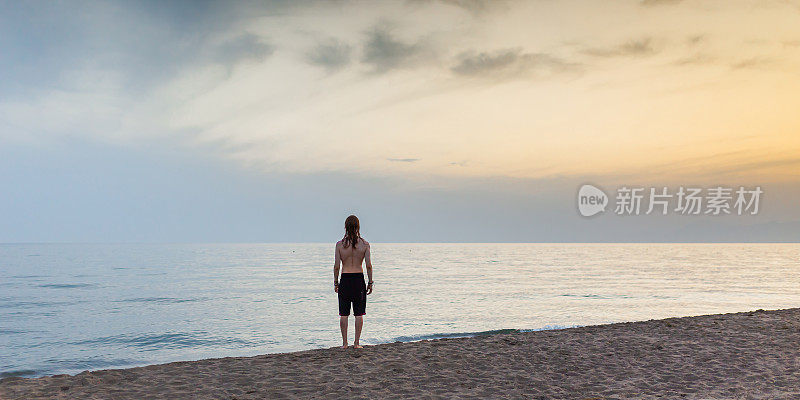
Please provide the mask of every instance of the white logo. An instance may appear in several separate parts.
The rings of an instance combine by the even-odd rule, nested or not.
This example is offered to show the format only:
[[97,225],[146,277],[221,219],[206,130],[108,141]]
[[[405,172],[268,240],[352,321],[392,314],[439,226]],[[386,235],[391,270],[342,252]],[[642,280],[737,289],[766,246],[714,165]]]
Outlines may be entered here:
[[589,217],[604,211],[608,203],[608,197],[603,191],[592,185],[586,184],[581,186],[578,192],[578,210],[582,216]]

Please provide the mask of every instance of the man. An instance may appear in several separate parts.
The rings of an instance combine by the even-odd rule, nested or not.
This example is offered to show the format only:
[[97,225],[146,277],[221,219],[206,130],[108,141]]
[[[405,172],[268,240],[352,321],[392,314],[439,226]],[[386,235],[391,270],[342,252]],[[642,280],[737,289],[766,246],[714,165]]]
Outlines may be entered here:
[[[359,343],[363,325],[363,318],[366,306],[366,296],[372,293],[373,280],[372,275],[372,268],[369,243],[360,236],[360,224],[358,218],[354,215],[350,215],[345,222],[345,237],[336,243],[334,270],[334,290],[338,295],[340,322],[340,326],[343,342],[342,349],[348,348],[347,334],[348,322],[351,306],[355,317],[355,338],[353,347],[358,349],[363,347]],[[365,260],[369,282],[365,286],[362,264]],[[340,281],[339,277],[340,265],[342,272]]]

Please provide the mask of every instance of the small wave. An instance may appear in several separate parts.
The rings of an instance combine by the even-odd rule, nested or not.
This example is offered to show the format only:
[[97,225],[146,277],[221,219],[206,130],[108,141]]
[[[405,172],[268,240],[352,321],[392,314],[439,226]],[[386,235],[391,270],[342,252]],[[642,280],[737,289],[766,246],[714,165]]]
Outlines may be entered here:
[[199,348],[207,346],[217,346],[238,348],[245,346],[252,346],[260,344],[252,341],[229,337],[220,337],[210,336],[205,332],[179,333],[146,334],[142,335],[119,335],[103,337],[69,343],[75,345],[120,345],[126,347],[130,347],[139,348],[147,350],[185,348]]
[[[292,299],[284,300],[283,303],[289,305],[294,304],[298,304],[310,301],[320,300],[324,299],[324,296],[304,296],[295,298]],[[261,300],[255,300],[255,302],[275,301],[271,299],[263,299]]]
[[439,333],[423,335],[401,336],[395,338],[394,341],[405,342],[409,342],[449,338],[457,338],[472,337],[502,334],[515,333],[521,331],[517,329],[498,329],[500,330],[495,330],[472,332],[450,333]]
[[49,311],[2,311],[2,317],[15,318],[17,317],[22,318],[32,317],[39,316],[50,317],[58,315],[59,312],[55,310]]
[[544,326],[539,328],[527,329],[520,329],[520,332],[535,332],[537,331],[556,330],[581,327],[583,325],[546,325]]
[[122,359],[106,359],[98,357],[90,357],[92,358],[80,359],[51,359],[46,361],[59,367],[52,370],[54,371],[73,370],[92,370],[116,367],[123,367],[142,363],[138,360]]
[[107,359],[99,357],[90,357],[82,359],[48,359],[36,366],[35,369],[13,370],[0,372],[0,379],[14,377],[29,377],[33,378],[46,376],[58,373],[60,374],[65,373],[74,374],[82,371],[115,368],[126,368],[145,364],[142,360],[122,359]]
[[503,329],[483,331],[473,332],[449,333],[440,333],[421,335],[401,336],[394,338],[393,342],[410,342],[439,339],[452,338],[463,338],[515,333],[532,332],[550,330],[555,330],[579,327],[582,325],[546,325],[540,328],[524,329]]
[[575,297],[582,298],[603,299],[626,298],[633,298],[633,296],[625,295],[610,295],[590,294],[562,294],[561,297]]
[[5,378],[13,377],[34,376],[38,374],[38,371],[32,370],[14,370],[10,371],[0,372],[0,379]]
[[159,297],[146,297],[142,298],[133,298],[114,301],[120,303],[149,303],[168,304],[172,304],[203,301],[209,300],[210,299],[205,297],[201,298],[181,298]]
[[0,335],[22,334],[27,333],[29,332],[24,330],[4,329],[0,329]]
[[46,288],[63,289],[80,288],[84,288],[93,287],[96,285],[92,284],[83,283],[80,283],[76,284],[47,284],[39,285],[39,287]]
[[44,301],[40,302],[20,301],[15,302],[6,302],[0,303],[0,309],[24,309],[44,307],[53,307],[58,306],[79,304],[84,301],[58,301],[52,302]]
[[679,298],[677,296],[659,295],[653,295],[649,296],[649,297],[657,299],[675,299]]

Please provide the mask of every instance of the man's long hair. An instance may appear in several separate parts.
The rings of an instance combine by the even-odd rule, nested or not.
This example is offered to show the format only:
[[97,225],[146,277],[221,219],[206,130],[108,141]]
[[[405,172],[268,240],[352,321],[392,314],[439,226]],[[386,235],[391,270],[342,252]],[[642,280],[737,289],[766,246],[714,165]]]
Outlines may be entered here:
[[358,218],[354,215],[350,215],[345,222],[345,235],[342,240],[343,244],[345,248],[352,246],[354,250],[355,249],[359,239],[361,238],[360,233],[360,224]]

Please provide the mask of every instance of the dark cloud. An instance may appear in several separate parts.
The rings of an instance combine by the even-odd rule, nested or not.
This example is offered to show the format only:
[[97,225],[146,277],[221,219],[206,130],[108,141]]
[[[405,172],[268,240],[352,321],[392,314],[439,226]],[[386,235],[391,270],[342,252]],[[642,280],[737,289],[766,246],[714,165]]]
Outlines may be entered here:
[[592,56],[603,57],[635,56],[644,56],[653,54],[656,52],[652,45],[652,41],[649,37],[644,39],[629,41],[618,46],[610,48],[592,48],[584,50],[584,53]]
[[748,69],[759,68],[767,65],[772,63],[772,60],[756,57],[745,59],[731,64],[731,69]]
[[694,35],[687,38],[686,43],[689,45],[696,45],[702,43],[706,39],[704,35]]
[[373,66],[373,72],[384,72],[408,65],[417,60],[422,51],[424,46],[420,43],[405,43],[392,36],[388,31],[380,28],[375,28],[367,33],[368,37],[363,47],[362,62]]
[[133,91],[144,90],[169,80],[189,68],[211,63],[220,65],[229,69],[243,61],[262,61],[274,53],[274,47],[258,36],[249,32],[219,43],[211,43],[202,35],[178,34],[159,38],[154,36],[138,42],[136,37],[127,36],[120,39],[130,43],[129,52],[118,54],[109,49],[111,54],[106,60],[111,62],[104,67],[121,72],[125,76],[127,87]]
[[416,162],[421,160],[418,158],[388,158],[387,160],[391,162],[398,162],[411,163]]
[[466,52],[459,55],[459,61],[455,66],[451,67],[451,71],[458,75],[469,76],[504,77],[523,75],[537,70],[551,73],[564,71],[575,68],[575,64],[568,63],[561,59],[545,53],[526,53],[517,47],[490,52]]
[[465,9],[471,12],[476,13],[481,13],[502,5],[504,6],[505,1],[499,0],[439,0],[442,2],[448,4],[454,5]]
[[663,5],[676,4],[681,2],[683,0],[641,0],[640,4],[644,6],[656,6]]
[[226,42],[225,42],[215,49],[212,56],[213,61],[229,66],[245,60],[261,61],[273,53],[274,49],[271,45],[263,42],[258,36],[248,33]]
[[509,0],[408,0],[408,3],[413,4],[430,4],[438,2],[444,4],[455,6],[465,10],[477,16],[499,9],[502,10],[508,9]]
[[311,51],[307,55],[308,62],[314,65],[323,67],[329,71],[336,71],[350,63],[352,50],[351,46],[346,43],[341,42],[335,39],[330,39],[320,43]]
[[691,56],[686,57],[676,60],[673,65],[683,66],[692,65],[696,65],[711,64],[716,62],[716,58],[707,54],[699,53]]
[[245,20],[290,9],[294,5],[288,2],[238,3],[235,8],[228,4],[207,0],[190,1],[186,0],[164,1],[145,0],[138,2],[82,2],[76,7],[74,3],[56,2],[29,3],[25,2],[3,3],[0,7],[0,66],[5,79],[0,80],[0,98],[17,97],[23,98],[33,93],[37,87],[63,87],[70,90],[83,88],[65,87],[62,79],[64,72],[89,68],[94,71],[106,72],[120,77],[120,84],[133,93],[145,91],[183,72],[187,66],[205,62],[221,63],[228,66],[243,59],[261,59],[271,53],[271,47],[253,36],[245,35],[217,46],[210,45],[208,39],[227,32]]

